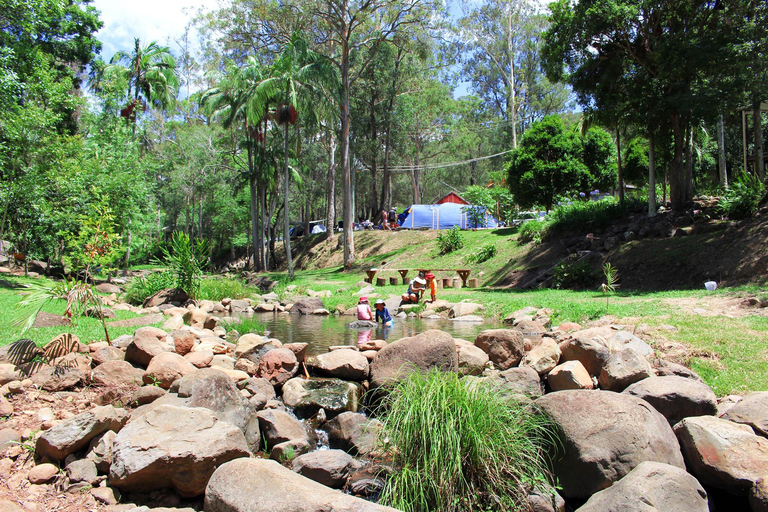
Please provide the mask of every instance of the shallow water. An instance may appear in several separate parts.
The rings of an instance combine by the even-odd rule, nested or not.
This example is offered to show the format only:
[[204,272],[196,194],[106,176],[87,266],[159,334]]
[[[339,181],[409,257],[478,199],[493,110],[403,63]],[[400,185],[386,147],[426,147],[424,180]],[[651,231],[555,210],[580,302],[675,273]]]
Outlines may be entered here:
[[454,337],[473,341],[480,331],[499,327],[498,323],[490,320],[480,323],[458,322],[442,319],[396,318],[393,326],[389,328],[379,327],[369,330],[359,330],[350,328],[346,325],[356,319],[352,316],[324,316],[289,314],[256,313],[252,316],[265,324],[270,337],[279,339],[283,343],[305,342],[309,344],[307,353],[311,355],[325,353],[329,346],[342,345],[356,346],[360,342],[376,339],[382,339],[391,342],[404,337],[413,336],[429,329],[439,329],[447,332]]

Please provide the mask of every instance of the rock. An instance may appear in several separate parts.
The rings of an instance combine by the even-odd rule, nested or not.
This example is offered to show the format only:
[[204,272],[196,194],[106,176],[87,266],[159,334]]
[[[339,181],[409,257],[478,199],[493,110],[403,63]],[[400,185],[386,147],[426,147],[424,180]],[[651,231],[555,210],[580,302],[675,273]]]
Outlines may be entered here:
[[204,368],[209,366],[213,360],[214,354],[212,351],[196,351],[185,355],[184,358],[198,368]]
[[331,448],[340,449],[350,453],[365,456],[369,454],[375,449],[382,422],[375,419],[369,419],[363,414],[352,412],[343,412],[323,425],[322,429],[328,433]]
[[459,302],[452,307],[449,312],[449,317],[454,318],[471,315],[479,311],[484,311],[485,307],[480,304],[473,303],[467,302]]
[[18,370],[14,364],[6,363],[2,363],[0,366],[0,387],[10,382],[14,381],[21,380],[23,377],[22,373]]
[[91,441],[89,450],[85,458],[92,461],[99,472],[106,474],[109,472],[109,468],[112,462],[112,453],[114,441],[116,433],[110,430],[101,435],[96,437]]
[[750,490],[749,501],[751,512],[768,512],[768,482],[765,477],[758,479]]
[[232,313],[246,313],[251,306],[250,302],[246,300],[235,299],[230,301],[229,308]]
[[71,483],[84,482],[91,484],[96,481],[98,474],[96,465],[92,460],[84,459],[80,459],[72,462],[66,466],[66,473],[68,478]]
[[116,318],[116,314],[115,311],[107,307],[101,307],[101,311],[97,306],[90,306],[83,312],[83,316],[99,319],[99,318],[112,319]]
[[554,391],[588,389],[593,389],[593,383],[589,374],[580,361],[568,361],[555,367],[547,376],[547,382],[550,388]]
[[566,512],[566,504],[562,497],[553,489],[549,489],[549,492],[543,491],[537,491],[535,488],[528,496],[528,504],[530,508],[529,512]]
[[703,383],[694,380],[676,376],[668,376],[666,377],[652,377],[638,382],[628,387],[624,392],[641,398],[648,402],[665,417],[672,426],[685,417],[694,416],[714,415],[717,411],[717,402],[715,394],[710,387]]
[[127,425],[115,437],[109,478],[110,484],[123,491],[146,491],[168,487],[176,489],[182,497],[192,497],[202,495],[210,477],[219,465],[236,458],[249,456],[244,435],[239,429],[228,423],[217,420],[210,410],[203,408],[185,408],[162,405]]
[[388,345],[378,352],[370,366],[371,382],[372,387],[380,387],[388,385],[407,377],[412,371],[419,371],[426,372],[433,368],[437,368],[443,371],[452,371],[458,367],[458,360],[453,339],[449,334],[438,330],[428,330],[418,335],[400,339]]
[[710,512],[706,491],[694,477],[682,469],[663,463],[646,461],[641,463],[614,485],[595,494],[576,512],[647,512],[652,511],[699,512]]
[[4,428],[0,430],[0,453],[5,450],[9,446],[16,445],[21,442],[21,434],[14,429],[10,428]]
[[183,330],[175,330],[170,333],[170,335],[173,340],[175,352],[180,355],[183,356],[191,352],[196,342],[197,337],[189,331]]
[[94,365],[98,366],[109,361],[123,361],[125,358],[125,353],[121,350],[115,347],[107,346],[98,349],[90,353]]
[[237,370],[243,371],[250,376],[254,376],[258,374],[259,366],[258,364],[248,359],[242,358],[237,360],[234,364],[234,369]]
[[539,322],[525,318],[517,320],[514,324],[514,330],[520,331],[524,337],[539,337],[546,333],[547,333],[547,329],[542,325]]
[[632,348],[627,348],[611,355],[606,362],[602,369],[598,380],[601,388],[612,391],[621,392],[629,385],[649,377],[654,373],[650,364],[647,359]]
[[199,309],[188,310],[183,316],[184,323],[189,326],[195,328],[202,329],[206,328],[206,323],[209,319],[209,315],[204,311],[198,308]]
[[618,331],[607,340],[607,346],[611,352],[618,352],[628,348],[631,348],[644,357],[649,357],[653,355],[654,351],[650,346],[638,337],[626,331]]
[[386,485],[385,480],[380,475],[384,473],[384,468],[380,465],[369,465],[362,469],[352,472],[350,475],[346,489],[350,493],[356,496],[360,496],[372,499],[380,496]]
[[135,367],[128,362],[123,360],[111,360],[99,365],[91,372],[90,379],[93,384],[98,385],[112,387],[121,387],[142,386],[144,371]]
[[543,388],[539,374],[532,367],[519,367],[517,368],[511,368],[500,373],[491,379],[491,383],[496,386],[500,387],[503,391],[512,395],[517,394],[535,398],[543,395]]
[[[477,315],[464,315],[464,316],[452,318],[450,322],[467,323],[484,323],[484,318]],[[410,313],[409,316],[415,316],[415,313]]]
[[747,395],[727,411],[722,417],[727,420],[751,426],[757,434],[768,438],[768,392],[754,392]]
[[298,343],[292,343],[284,344],[283,347],[288,349],[292,351],[296,356],[298,362],[300,363],[306,361],[306,352],[308,347],[308,343],[302,343],[296,342]]
[[312,369],[325,376],[348,380],[359,381],[367,379],[369,374],[369,366],[367,358],[359,352],[355,350],[338,350],[311,357],[307,360],[307,366]]
[[272,450],[277,445],[285,442],[296,441],[304,441],[309,448],[314,445],[316,441],[316,435],[308,426],[285,411],[265,409],[255,414],[258,418],[262,433],[268,450]]
[[108,327],[136,327],[149,326],[163,321],[164,319],[163,315],[159,313],[146,314],[152,310],[142,310],[138,312],[144,316],[142,316],[116,321],[112,321],[108,323]]
[[37,456],[55,461],[59,461],[87,446],[91,439],[108,430],[116,431],[120,430],[127,419],[127,411],[107,405],[96,407],[67,420],[65,420],[46,431],[37,439],[35,451]]
[[276,395],[274,387],[267,379],[253,377],[247,380],[242,386],[242,388],[248,390],[252,395],[249,401],[257,410],[263,409],[267,402],[276,398]]
[[258,376],[266,379],[273,385],[281,386],[296,374],[299,366],[295,355],[291,350],[283,348],[278,348],[268,351],[263,355],[259,364],[259,372]]
[[31,377],[34,385],[47,391],[53,392],[64,391],[72,388],[85,382],[86,377],[79,369],[60,366],[53,367],[47,366],[34,373]]
[[610,356],[610,351],[603,345],[592,339],[586,339],[575,338],[559,343],[561,352],[560,362],[573,361],[579,361],[584,367],[590,375],[599,376],[602,368]]
[[171,352],[165,352],[152,358],[143,377],[144,384],[155,384],[167,390],[174,381],[188,374],[199,370],[181,355]]
[[519,310],[517,310],[508,315],[502,323],[512,325],[516,319],[528,316],[532,316],[536,314],[537,308],[531,306],[527,306]]
[[138,406],[148,404],[166,395],[167,391],[161,387],[149,385],[151,386],[143,386],[137,389],[132,395],[129,402]]
[[245,358],[259,364],[262,356],[267,352],[273,349],[282,347],[282,344],[277,340],[272,339],[252,333],[248,333],[239,338],[234,353],[234,358]]
[[486,366],[490,359],[487,354],[473,343],[465,340],[458,339],[454,339],[457,355],[459,372],[464,375],[479,375]]
[[329,488],[291,471],[274,461],[255,459],[239,459],[227,463],[218,468],[211,478],[205,493],[205,512],[273,512],[277,511],[292,512],[318,512],[323,511],[346,512],[396,512],[396,510],[366,501]]
[[0,416],[11,416],[14,412],[14,407],[4,396],[0,395]]
[[521,332],[509,329],[484,330],[476,337],[475,344],[489,355],[491,361],[500,369],[504,370],[518,365],[524,355],[525,351],[524,337]]
[[312,314],[313,311],[324,308],[323,301],[319,298],[299,298],[293,305],[290,309],[290,313],[298,313],[303,315],[307,315]]
[[37,357],[44,354],[43,348],[37,347],[34,341],[27,339],[21,339],[0,348],[0,363],[14,365],[18,367],[28,363]]
[[561,455],[554,463],[554,470],[565,498],[585,498],[621,479],[643,461],[663,462],[681,468],[685,467],[676,438],[666,419],[646,402],[634,396],[607,391],[587,390],[571,390],[548,394],[536,400],[535,404],[550,418],[561,433],[562,448],[557,451]]
[[143,368],[147,368],[152,358],[163,353],[167,352],[169,347],[154,336],[143,336],[139,337],[134,337],[133,341],[126,347],[125,360]]
[[292,466],[293,471],[303,476],[315,481],[328,487],[339,489],[344,486],[350,473],[360,468],[363,465],[344,451],[332,449],[333,450],[322,450],[300,455],[293,461]]
[[358,412],[362,390],[359,384],[331,378],[292,378],[284,384],[282,392],[285,405],[293,409],[296,415],[303,418],[308,418],[315,415],[321,409],[325,410],[326,414],[331,417],[346,411]]
[[565,322],[552,330],[555,332],[569,332],[581,330],[582,326],[580,324],[573,322]]
[[184,322],[183,316],[179,315],[169,317],[163,324],[161,328],[166,331],[170,332],[174,331],[179,330],[185,325]]
[[692,379],[700,382],[704,382],[702,378],[692,370],[682,365],[661,359],[657,361],[656,376],[678,376]]
[[33,467],[28,474],[28,480],[33,484],[44,484],[53,480],[58,474],[59,468],[53,464],[45,463]]
[[118,504],[120,499],[120,494],[118,490],[111,487],[98,487],[90,489],[91,494],[95,500],[99,502],[109,506]]
[[686,417],[674,427],[689,470],[702,484],[722,489],[737,495],[746,495],[755,482],[768,473],[768,440],[755,434],[751,427],[711,416]]
[[520,367],[531,367],[540,375],[545,375],[557,366],[561,355],[560,349],[557,343],[550,338],[544,338],[541,343],[534,347],[524,355],[520,363]]
[[94,287],[100,292],[106,294],[113,294],[111,293],[119,294],[123,292],[120,287],[114,284],[110,283],[102,283]]
[[160,291],[145,300],[142,307],[146,308],[155,307],[164,304],[170,304],[179,305],[184,303],[189,300],[188,294],[181,289],[168,288]]

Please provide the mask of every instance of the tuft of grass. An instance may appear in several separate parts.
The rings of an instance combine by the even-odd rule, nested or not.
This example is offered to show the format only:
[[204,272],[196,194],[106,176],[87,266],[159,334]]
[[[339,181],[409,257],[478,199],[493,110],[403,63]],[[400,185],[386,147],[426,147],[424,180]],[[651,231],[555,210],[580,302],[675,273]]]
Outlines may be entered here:
[[166,271],[155,272],[142,276],[138,276],[132,279],[126,288],[124,300],[129,303],[136,305],[140,305],[149,297],[161,290],[174,287],[176,282],[175,277],[172,272],[165,270]]
[[616,198],[609,197],[599,201],[577,202],[567,205],[559,206],[548,214],[549,223],[542,238],[548,240],[559,236],[577,234],[608,227],[618,219],[624,217],[630,212],[641,211],[647,207],[647,198],[640,196],[627,196],[622,207]]
[[226,328],[226,331],[235,330],[241,335],[248,333],[253,333],[261,335],[265,334],[267,330],[267,325],[255,317],[243,316],[245,317],[223,319],[221,322],[222,327]]
[[416,372],[393,388],[383,404],[383,434],[380,438],[388,441],[395,469],[382,495],[382,502],[406,512],[432,511],[514,510],[523,509],[529,491],[533,488],[543,489],[551,483],[547,454],[557,441],[546,417],[531,412],[524,406],[480,381],[469,385],[456,374],[434,370],[424,375]]
[[254,290],[249,288],[240,280],[231,278],[217,277],[207,277],[202,279],[200,285],[198,298],[204,300],[220,301],[225,298],[241,299],[253,296]]
[[477,253],[467,258],[468,263],[473,263],[477,264],[482,263],[494,257],[497,252],[497,248],[495,244],[489,244],[480,248]]

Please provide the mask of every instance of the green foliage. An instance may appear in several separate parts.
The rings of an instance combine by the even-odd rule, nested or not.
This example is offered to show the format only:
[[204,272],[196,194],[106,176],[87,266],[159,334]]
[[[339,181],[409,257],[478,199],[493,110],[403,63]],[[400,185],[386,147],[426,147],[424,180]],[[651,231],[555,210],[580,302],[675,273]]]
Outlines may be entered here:
[[243,316],[238,318],[228,318],[221,321],[221,325],[228,331],[235,330],[241,335],[248,333],[253,333],[261,335],[265,335],[267,332],[267,325],[258,318],[254,316]]
[[128,302],[135,305],[139,305],[143,303],[145,299],[164,289],[176,287],[176,278],[172,272],[168,271],[162,271],[160,272],[153,272],[144,276],[137,276],[130,281],[126,288],[124,299]]
[[612,184],[615,176],[613,165],[613,151],[609,135],[599,128],[591,128],[583,138],[575,130],[566,130],[563,122],[558,116],[547,116],[542,121],[533,124],[525,134],[520,145],[512,154],[507,170],[507,177],[509,189],[518,204],[525,209],[541,204],[549,211],[552,207],[557,196],[561,196],[575,190],[586,191]]
[[757,211],[760,202],[766,192],[765,186],[756,175],[748,174],[743,172],[734,180],[733,180],[718,204],[718,211],[727,218],[737,220],[749,217]]
[[624,148],[623,163],[623,177],[625,182],[633,184],[637,186],[647,185],[648,181],[649,163],[648,154],[649,148],[647,139],[643,137],[638,136],[632,138]]
[[467,215],[467,226],[475,229],[487,227],[487,216],[486,218],[487,208],[484,206],[471,205],[462,207],[462,211]]
[[558,289],[582,289],[589,288],[594,282],[593,270],[591,264],[588,260],[585,259],[573,262],[565,261],[560,263],[555,267],[553,276],[551,277],[552,286]]
[[481,382],[469,383],[456,374],[433,370],[426,374],[415,372],[394,387],[386,398],[384,406],[382,439],[388,440],[396,472],[389,478],[382,498],[383,502],[404,512],[495,510],[518,510],[523,508],[529,490],[542,487],[549,482],[546,453],[555,441],[547,420],[487,384]]
[[623,208],[617,199],[610,196],[598,201],[576,202],[566,205],[558,206],[548,216],[551,221],[544,238],[548,239],[557,236],[581,233],[605,228],[617,220],[625,216],[630,212],[641,211],[647,207],[647,199],[641,196],[627,196]]
[[531,220],[533,221],[526,222],[521,225],[519,231],[518,242],[522,244],[530,242],[540,243],[550,223],[545,220]]
[[618,270],[607,261],[602,268],[602,272],[604,280],[600,287],[601,291],[606,294],[606,308],[609,306],[609,295],[615,293],[619,286],[618,281]]
[[164,248],[164,263],[173,273],[175,277],[175,287],[184,290],[192,299],[196,299],[200,291],[203,269],[207,262],[209,246],[206,240],[191,241],[189,236],[184,232],[176,231],[172,237],[170,250]]
[[497,248],[495,244],[489,244],[482,247],[473,255],[467,258],[467,262],[477,264],[482,263],[494,257],[497,252]]
[[199,290],[198,299],[205,300],[219,301],[225,298],[240,299],[245,298],[253,294],[241,280],[222,277],[208,277],[202,279]]
[[[77,233],[67,233],[66,239],[67,251],[63,258],[64,263],[76,270],[85,270],[85,277],[87,281],[94,267],[102,267],[106,270],[116,263],[122,252],[118,243],[121,238],[114,232],[115,224],[115,217],[103,196],[89,205],[88,214],[79,216],[78,220],[80,227]],[[94,196],[100,196],[98,190],[92,189]]]
[[465,242],[458,226],[455,226],[449,230],[440,233],[436,239],[441,254],[446,254],[461,249],[464,245]]

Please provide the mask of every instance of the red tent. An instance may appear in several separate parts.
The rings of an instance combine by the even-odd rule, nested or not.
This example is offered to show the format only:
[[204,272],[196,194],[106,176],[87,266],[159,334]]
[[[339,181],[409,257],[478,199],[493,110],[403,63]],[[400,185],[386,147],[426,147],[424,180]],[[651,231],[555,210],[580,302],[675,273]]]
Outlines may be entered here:
[[454,192],[452,190],[451,192],[436,202],[436,204],[452,203],[456,204],[465,205],[469,205],[470,203]]

